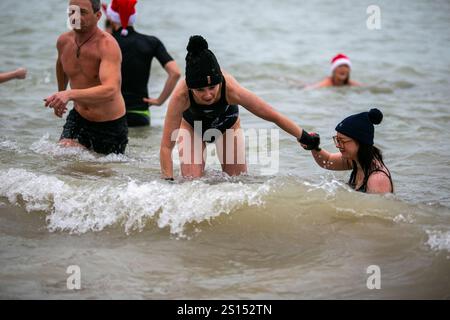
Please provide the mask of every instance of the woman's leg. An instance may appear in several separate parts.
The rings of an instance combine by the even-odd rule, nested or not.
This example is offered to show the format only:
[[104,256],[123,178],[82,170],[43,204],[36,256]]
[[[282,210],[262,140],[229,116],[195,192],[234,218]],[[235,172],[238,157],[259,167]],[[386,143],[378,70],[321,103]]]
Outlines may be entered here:
[[[181,172],[183,177],[194,178],[202,177],[204,172],[205,164],[206,159],[203,158],[204,151],[206,147],[206,145],[203,141],[201,136],[195,133],[191,125],[183,119],[180,127],[180,131],[177,142],[178,144],[179,154],[181,166]],[[196,141],[194,144],[194,139]]]
[[246,156],[245,151],[245,138],[242,130],[240,126],[240,117],[232,127],[233,128],[228,129],[216,142],[216,146],[220,162],[222,166],[222,170],[226,173],[231,176],[236,176],[247,172]]

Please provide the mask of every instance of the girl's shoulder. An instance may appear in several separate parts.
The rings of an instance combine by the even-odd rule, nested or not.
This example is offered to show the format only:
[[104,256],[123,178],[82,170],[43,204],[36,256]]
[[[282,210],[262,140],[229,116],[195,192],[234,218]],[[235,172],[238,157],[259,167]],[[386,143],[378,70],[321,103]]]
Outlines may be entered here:
[[368,178],[367,183],[367,191],[373,193],[387,193],[392,192],[392,180],[391,175],[388,169],[384,166],[378,166],[371,172]]

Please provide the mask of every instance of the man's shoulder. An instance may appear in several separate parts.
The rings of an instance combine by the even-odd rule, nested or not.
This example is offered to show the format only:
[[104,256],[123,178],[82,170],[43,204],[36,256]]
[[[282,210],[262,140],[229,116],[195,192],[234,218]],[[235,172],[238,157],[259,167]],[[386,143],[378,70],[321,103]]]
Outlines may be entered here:
[[101,30],[100,31],[99,42],[99,46],[101,50],[108,50],[106,51],[112,50],[116,50],[120,51],[120,47],[119,47],[116,39],[110,34]]
[[57,40],[57,46],[60,47],[67,43],[68,42],[73,40],[74,36],[72,31],[68,31],[70,32],[66,32],[60,35]]
[[99,33],[99,37],[100,41],[107,43],[110,42],[117,42],[115,38],[109,33],[99,29],[98,31]]

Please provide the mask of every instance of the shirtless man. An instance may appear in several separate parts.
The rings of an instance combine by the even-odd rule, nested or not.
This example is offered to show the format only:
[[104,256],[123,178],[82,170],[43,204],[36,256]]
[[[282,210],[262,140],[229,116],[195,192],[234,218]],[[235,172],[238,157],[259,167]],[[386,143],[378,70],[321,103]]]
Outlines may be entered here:
[[[80,10],[79,27],[61,35],[57,42],[58,57],[56,65],[56,72],[59,92],[44,99],[46,107],[53,108],[55,115],[61,118],[66,111],[68,102],[73,101],[74,107],[68,114],[59,143],[64,146],[81,146],[102,154],[117,153],[124,153],[128,140],[128,129],[125,115],[126,111],[124,102],[121,92],[121,51],[115,39],[110,35],[100,30],[97,26],[102,14],[100,0],[70,0],[70,8],[76,8]],[[70,90],[66,89],[70,83]],[[70,15],[74,14],[73,10]]]

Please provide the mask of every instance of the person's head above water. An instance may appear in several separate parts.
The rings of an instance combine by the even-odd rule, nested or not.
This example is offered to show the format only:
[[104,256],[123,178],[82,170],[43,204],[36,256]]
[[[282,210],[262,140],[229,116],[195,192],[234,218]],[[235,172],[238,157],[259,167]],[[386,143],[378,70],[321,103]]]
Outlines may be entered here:
[[110,21],[119,26],[122,26],[122,30],[121,32],[122,36],[127,36],[128,32],[127,27],[135,24],[136,18],[136,11],[135,6],[138,0],[112,0],[111,4],[107,8],[106,13],[107,11],[107,17]]
[[223,77],[219,64],[213,52],[209,50],[207,41],[201,35],[195,35],[190,37],[187,47],[186,64],[186,68],[185,72],[186,76],[186,83],[189,89],[196,89],[212,87],[222,83]]
[[352,170],[349,182],[350,186],[357,191],[373,193],[384,193],[393,192],[394,189],[391,175],[383,160],[382,152],[374,144],[374,125],[380,124],[383,119],[383,113],[379,110],[374,108],[369,111],[356,114],[350,116],[341,121],[336,127],[337,134],[333,138],[336,147],[341,153],[330,153],[320,148],[320,136],[317,134],[311,135],[316,138],[316,144],[312,150],[312,154],[317,164],[323,168],[330,170]]
[[101,8],[101,4],[100,0],[70,0],[69,5],[71,6],[75,6],[79,7],[80,11],[80,28],[74,28],[73,30],[78,33],[84,33],[92,31],[93,28],[95,28],[102,15]]
[[337,54],[331,61],[331,77],[333,84],[338,86],[341,85],[345,85],[349,84],[350,79],[351,65],[350,59],[345,55],[343,54]]
[[380,124],[383,118],[382,112],[376,108],[372,108],[369,112],[364,112],[352,115],[346,118],[342,121],[336,126],[336,131],[345,135],[362,143],[370,145],[374,145],[374,124],[376,125]]
[[375,108],[368,112],[364,112],[352,115],[346,118],[337,125],[335,129],[338,134],[334,139],[336,145],[344,157],[356,160],[361,157],[361,151],[368,149],[372,150],[374,142],[374,125],[380,124],[383,118],[382,112]]

